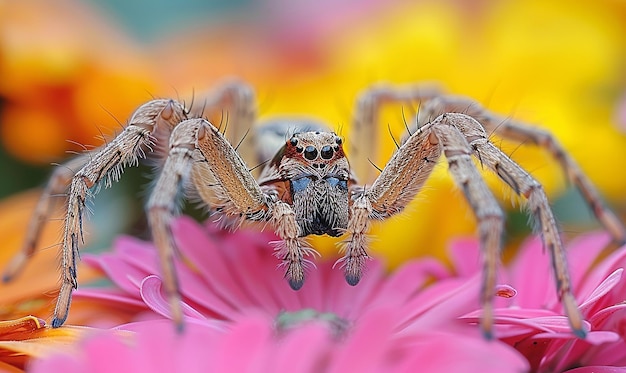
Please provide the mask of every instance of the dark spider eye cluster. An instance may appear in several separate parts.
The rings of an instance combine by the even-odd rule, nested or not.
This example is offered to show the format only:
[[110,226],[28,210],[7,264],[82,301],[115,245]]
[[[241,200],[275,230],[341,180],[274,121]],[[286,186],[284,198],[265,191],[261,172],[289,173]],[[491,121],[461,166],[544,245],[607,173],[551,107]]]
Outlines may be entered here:
[[[304,157],[308,160],[314,160],[320,155],[323,160],[329,160],[333,157],[335,152],[339,150],[339,147],[342,143],[342,139],[337,135],[334,140],[336,145],[332,146],[330,145],[326,145],[322,147],[321,151],[318,152],[318,149],[311,145],[306,146],[306,148],[299,146],[299,142],[298,138],[294,134],[289,141],[289,144],[294,147],[298,153],[304,153]],[[320,132],[315,132],[318,134]]]
[[297,146],[298,142],[298,140],[294,135],[290,140],[290,144],[295,147],[296,147],[296,151],[299,153],[301,153],[303,152],[303,148],[301,146]]
[[326,146],[322,147],[320,154],[323,160],[324,159],[331,159],[333,156],[334,151],[331,147],[330,145],[324,145]]
[[304,157],[309,160],[313,160],[317,158],[318,153],[317,149],[313,146],[309,145],[304,150]]

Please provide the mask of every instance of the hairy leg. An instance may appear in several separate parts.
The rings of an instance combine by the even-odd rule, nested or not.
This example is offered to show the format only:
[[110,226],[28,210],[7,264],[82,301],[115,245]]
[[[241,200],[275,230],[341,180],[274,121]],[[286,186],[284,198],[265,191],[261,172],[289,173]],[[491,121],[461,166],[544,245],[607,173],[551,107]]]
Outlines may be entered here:
[[55,196],[64,195],[71,180],[76,171],[84,166],[89,160],[89,154],[82,154],[61,165],[55,169],[38,200],[28,226],[23,244],[19,251],[11,260],[5,269],[3,275],[3,282],[9,282],[19,274],[35,252],[39,242],[42,231],[49,218],[56,201]]
[[[574,332],[581,337],[585,335],[582,318],[572,295],[565,255],[554,218],[541,185],[520,167],[488,141],[487,135],[480,123],[468,115],[451,113],[441,115],[434,120],[418,128],[397,151],[370,189],[362,188],[354,191],[349,230],[351,237],[346,244],[345,267],[351,270],[345,274],[349,282],[360,275],[363,255],[353,255],[366,251],[361,236],[367,231],[367,219],[382,219],[399,212],[419,191],[441,152],[446,155],[451,173],[467,199],[478,221],[480,242],[483,253],[483,275],[480,299],[484,309],[481,324],[485,335],[490,336],[493,325],[492,300],[497,280],[496,276],[503,228],[503,212],[471,159],[472,155],[499,175],[514,191],[527,198],[531,212],[541,226],[544,242],[550,251],[559,293]],[[361,201],[363,197],[367,198],[366,204]]]
[[379,85],[366,90],[358,97],[354,114],[351,139],[352,146],[350,150],[352,160],[351,165],[355,174],[364,183],[370,183],[377,178],[376,170],[368,161],[377,159],[378,153],[378,143],[381,136],[380,131],[382,127],[379,124],[379,114],[382,106],[388,103],[396,102],[407,103],[411,108],[418,100],[426,100],[437,96],[440,92],[435,86],[413,86],[402,89],[385,85]]
[[465,97],[442,95],[424,102],[418,121],[418,126],[444,113],[454,112],[467,114],[480,122],[488,133],[494,133],[503,138],[525,143],[535,144],[548,151],[559,164],[568,180],[578,189],[593,213],[598,220],[612,236],[614,241],[618,244],[626,243],[626,229],[618,217],[605,204],[596,188],[580,168],[576,162],[565,150],[555,137],[548,131],[522,123],[513,119],[494,114],[483,108],[480,104]]
[[214,209],[229,216],[244,220],[267,222],[271,224],[282,241],[277,253],[286,267],[286,276],[292,288],[298,290],[304,283],[304,274],[305,256],[310,249],[306,248],[300,234],[294,212],[289,205],[277,199],[275,195],[263,191],[249,171],[245,163],[219,130],[204,119],[198,118],[184,121],[173,131],[170,140],[171,147],[163,169],[147,206],[149,221],[154,241],[159,253],[165,290],[172,312],[172,318],[180,328],[183,324],[183,316],[177,278],[173,259],[176,252],[176,246],[170,229],[172,221],[177,214],[177,200],[187,181],[196,194]]

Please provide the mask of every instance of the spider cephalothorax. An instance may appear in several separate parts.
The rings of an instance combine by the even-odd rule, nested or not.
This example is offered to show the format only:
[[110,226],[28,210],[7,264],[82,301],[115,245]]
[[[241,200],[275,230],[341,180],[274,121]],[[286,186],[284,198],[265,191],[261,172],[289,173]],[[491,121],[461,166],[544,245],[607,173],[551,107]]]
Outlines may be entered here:
[[[212,209],[238,219],[269,224],[280,238],[276,253],[285,268],[285,277],[294,290],[304,285],[306,257],[313,250],[306,244],[306,235],[346,235],[342,248],[344,255],[340,261],[348,284],[357,285],[367,260],[367,234],[372,220],[382,220],[400,212],[417,195],[441,155],[445,156],[452,176],[472,208],[478,223],[479,237],[484,259],[480,299],[483,304],[481,324],[486,335],[490,334],[493,326],[492,301],[504,226],[504,213],[486,185],[472,158],[476,158],[481,166],[492,171],[517,194],[525,198],[533,218],[541,229],[544,245],[550,253],[558,292],[573,330],[579,336],[585,336],[584,324],[573,295],[564,252],[556,223],[543,188],[534,178],[489,141],[486,130],[500,136],[545,147],[558,161],[573,185],[578,188],[598,219],[618,242],[623,242],[626,236],[624,227],[612,212],[604,206],[595,189],[573,160],[549,133],[491,113],[469,99],[442,95],[430,89],[412,87],[403,89],[379,87],[365,92],[358,100],[353,129],[353,142],[359,156],[353,159],[351,168],[343,151],[341,138],[332,133],[314,129],[290,135],[256,180],[242,157],[254,162],[248,145],[233,147],[218,128],[174,100],[153,100],[139,107],[122,133],[100,148],[70,161],[55,171],[38,204],[22,250],[10,265],[4,277],[8,281],[20,270],[34,251],[43,224],[48,217],[51,196],[68,191],[61,249],[61,287],[52,322],[53,328],[62,325],[67,318],[73,289],[77,287],[76,271],[86,199],[103,182],[107,185],[119,178],[122,169],[158,149],[167,155],[147,205],[147,213],[152,234],[161,262],[164,289],[169,298],[173,320],[182,325],[182,309],[173,259],[175,249],[169,226],[178,212],[177,199],[181,191],[191,191]],[[414,128],[408,128],[402,143],[377,177],[363,152],[376,148],[378,109],[387,101],[419,103],[421,109]],[[225,109],[229,112],[229,127],[236,130],[234,138],[239,140],[247,129],[254,128],[257,134],[277,132],[273,129],[256,131],[254,95],[250,87],[236,83],[226,85],[207,101],[206,108]],[[358,185],[353,174],[359,175],[368,186]],[[256,138],[263,147],[277,142]]]
[[262,172],[259,182],[260,186],[280,191],[279,199],[293,207],[302,238],[311,234],[337,236],[341,235],[347,227],[348,221],[350,168],[342,147],[342,139],[334,133],[317,131],[294,133]]

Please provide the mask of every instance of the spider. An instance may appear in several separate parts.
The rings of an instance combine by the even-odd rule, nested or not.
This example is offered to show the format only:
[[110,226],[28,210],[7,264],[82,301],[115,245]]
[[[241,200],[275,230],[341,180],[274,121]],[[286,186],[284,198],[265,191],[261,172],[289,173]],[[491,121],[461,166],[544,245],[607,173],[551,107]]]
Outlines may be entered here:
[[[280,149],[265,166],[257,180],[237,152],[218,128],[180,102],[170,99],[156,99],[139,106],[121,133],[102,147],[73,159],[54,171],[35,210],[23,248],[10,264],[4,276],[5,282],[15,276],[34,252],[42,226],[47,219],[52,195],[67,192],[61,250],[61,285],[51,325],[59,328],[67,319],[73,290],[77,288],[76,268],[83,237],[83,219],[86,199],[103,185],[107,187],[119,179],[124,167],[137,164],[140,158],[158,158],[161,171],[146,206],[148,221],[159,256],[165,292],[169,301],[174,322],[181,327],[183,320],[180,295],[173,260],[176,250],[170,226],[178,211],[179,194],[189,196],[191,191],[214,211],[229,217],[239,224],[247,220],[270,225],[281,239],[275,251],[285,269],[285,277],[293,290],[301,289],[305,280],[306,257],[315,251],[305,242],[308,235],[348,236],[342,243],[344,256],[340,260],[347,283],[355,286],[362,276],[368,258],[367,235],[372,221],[382,220],[401,212],[420,190],[442,154],[446,157],[451,175],[469,203],[478,222],[478,233],[483,255],[482,287],[479,295],[483,308],[480,324],[484,335],[491,336],[493,325],[493,299],[503,231],[504,213],[481,176],[476,163],[492,171],[517,194],[524,197],[550,254],[558,293],[574,333],[584,338],[583,319],[572,292],[565,255],[556,222],[541,184],[490,141],[487,130],[503,137],[544,146],[558,161],[569,179],[580,191],[595,215],[616,241],[624,242],[626,231],[618,218],[604,205],[595,189],[573,160],[549,133],[491,113],[469,98],[442,95],[436,88],[420,86],[375,86],[362,94],[357,101],[354,123],[355,143],[360,147],[375,144],[379,107],[388,102],[421,103],[414,129],[407,127],[407,134],[377,178],[361,156],[351,167],[344,152],[343,138],[316,125],[309,130],[286,132],[302,122],[284,120],[258,129],[256,136],[273,131],[284,137]],[[235,129],[254,128],[255,104],[253,90],[241,82],[230,82],[216,91],[205,107],[227,109]],[[372,184],[357,184],[358,172]],[[250,152],[249,147],[242,147],[241,152]]]

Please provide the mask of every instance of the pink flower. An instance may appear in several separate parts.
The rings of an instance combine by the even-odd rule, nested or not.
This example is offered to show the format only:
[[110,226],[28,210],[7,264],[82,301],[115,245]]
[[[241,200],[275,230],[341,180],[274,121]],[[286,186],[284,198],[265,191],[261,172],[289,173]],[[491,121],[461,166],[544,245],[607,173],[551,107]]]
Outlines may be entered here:
[[[393,316],[397,314],[393,308],[381,307],[366,314],[344,338],[338,338],[320,321],[311,321],[286,332],[278,333],[263,315],[248,315],[235,323],[226,331],[206,323],[195,323],[182,334],[177,333],[168,320],[155,320],[133,323],[111,330],[95,334],[67,352],[34,361],[28,371],[32,373],[119,372],[272,372],[413,372],[417,371],[440,372],[520,372],[528,370],[525,361],[506,345],[460,334],[454,335],[444,332],[431,331],[418,338],[398,338]],[[121,330],[133,332],[120,334]]]
[[[515,260],[503,271],[501,277],[518,291],[518,295],[506,305],[496,309],[496,335],[503,341],[514,347],[528,359],[534,372],[558,372],[579,366],[626,366],[626,282],[623,278],[623,269],[626,265],[626,250],[618,250],[595,266],[593,264],[609,242],[609,236],[601,232],[583,236],[568,244],[568,255],[574,292],[577,296],[580,308],[588,324],[589,333],[585,340],[578,339],[571,332],[566,318],[562,312],[547,259],[543,252],[541,241],[536,237],[523,244]],[[452,257],[460,277],[469,276],[479,270],[479,249],[476,240],[458,241],[452,245]],[[479,310],[464,316],[470,322],[475,322],[480,314]]]
[[[277,239],[272,234],[243,229],[233,233],[226,232],[209,223],[206,228],[183,216],[172,228],[183,258],[177,265],[186,316],[186,332],[174,336],[174,326],[162,319],[169,316],[168,305],[162,294],[155,251],[151,244],[128,238],[118,239],[114,252],[85,258],[87,262],[103,270],[117,286],[116,290],[94,288],[77,291],[76,297],[105,303],[110,307],[136,307],[139,321],[116,328],[133,331],[132,342],[121,342],[109,332],[86,341],[73,356],[53,357],[36,363],[32,371],[81,371],[97,365],[104,372],[128,369],[139,372],[144,365],[151,371],[170,371],[172,366],[188,367],[182,361],[197,361],[200,371],[240,371],[247,367],[252,371],[342,371],[377,372],[421,370],[455,372],[494,371],[526,371],[529,363],[505,342],[484,340],[476,326],[459,317],[478,310],[479,276],[468,278],[453,277],[439,262],[428,259],[410,262],[386,276],[379,261],[368,262],[368,271],[357,287],[347,285],[340,270],[332,268],[332,261],[317,261],[317,269],[309,271],[305,286],[299,291],[292,291],[284,280],[268,243]],[[109,361],[99,364],[102,359],[112,360],[107,345],[120,356],[131,356],[129,366],[121,368]],[[427,286],[432,278],[438,281]]]

